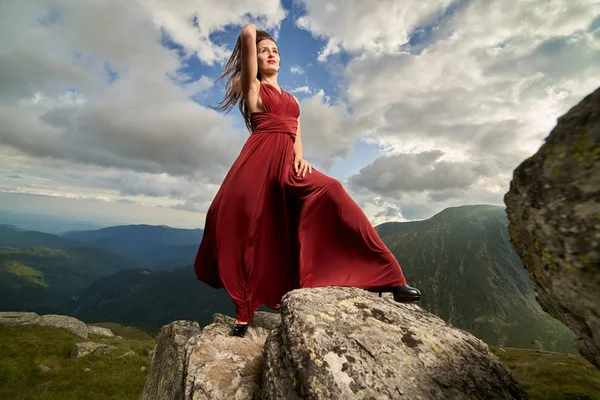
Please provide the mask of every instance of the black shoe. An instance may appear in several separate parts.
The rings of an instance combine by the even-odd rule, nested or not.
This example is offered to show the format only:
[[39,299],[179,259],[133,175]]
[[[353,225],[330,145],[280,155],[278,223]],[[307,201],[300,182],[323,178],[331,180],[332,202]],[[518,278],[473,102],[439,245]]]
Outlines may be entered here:
[[231,335],[231,336],[244,337],[248,327],[248,324],[235,324],[232,326]]
[[389,289],[382,289],[378,291],[381,298],[383,292],[392,292],[395,301],[397,302],[404,303],[415,302],[420,300],[421,294],[419,290],[415,288],[411,287],[407,285],[402,285],[404,286],[399,286],[393,287]]
[[407,285],[399,286],[392,288],[393,297],[396,302],[404,303],[415,302],[419,301],[421,297],[421,293],[418,289],[411,287]]

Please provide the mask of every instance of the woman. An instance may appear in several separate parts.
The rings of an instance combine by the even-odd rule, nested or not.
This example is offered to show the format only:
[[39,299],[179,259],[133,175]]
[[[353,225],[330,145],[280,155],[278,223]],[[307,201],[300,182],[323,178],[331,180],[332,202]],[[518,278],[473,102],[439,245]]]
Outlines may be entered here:
[[215,288],[225,288],[236,306],[236,319],[231,332],[233,336],[243,336],[257,308],[263,304],[277,311],[282,296],[293,289],[328,286],[351,286],[379,292],[392,291],[397,302],[419,301],[421,292],[407,285],[399,264],[383,243],[362,211],[346,192],[338,181],[319,172],[304,159],[297,98],[281,89],[276,82],[281,60],[276,43],[269,34],[250,24],[243,28],[230,58],[220,79],[227,76],[226,96],[217,109],[228,111],[237,103],[251,133],[208,210],[204,233],[194,264],[197,278]]

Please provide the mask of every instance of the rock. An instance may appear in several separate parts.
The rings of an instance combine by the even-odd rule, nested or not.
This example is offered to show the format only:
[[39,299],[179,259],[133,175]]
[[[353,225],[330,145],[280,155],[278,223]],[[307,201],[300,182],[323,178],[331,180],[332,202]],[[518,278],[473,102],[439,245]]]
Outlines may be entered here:
[[39,364],[38,367],[42,372],[50,372],[51,370],[52,369],[42,364]]
[[80,358],[93,355],[97,355],[110,354],[118,349],[114,346],[100,343],[90,342],[81,342],[75,344],[72,349],[70,354],[71,358]]
[[188,354],[185,394],[186,398],[193,398],[198,400],[207,399],[259,399],[261,391],[261,382],[263,367],[263,348],[270,330],[280,324],[280,314],[257,312],[244,338],[232,337],[230,332],[234,319],[217,313],[213,318],[213,322],[204,328],[201,334],[194,341],[189,343],[191,350]]
[[37,313],[31,312],[0,312],[0,324],[12,326],[16,326],[35,325],[40,317]]
[[132,356],[136,354],[134,351],[129,351],[115,358],[120,358],[125,357]]
[[544,310],[563,322],[577,335],[576,344],[582,356],[600,369],[600,89],[596,89],[560,119],[537,153],[525,161],[515,170],[509,191],[505,196],[511,242],[527,268],[536,288],[538,301]]
[[396,303],[389,299],[383,299],[372,293],[357,288],[316,288],[295,290],[285,295],[281,302],[282,318],[281,328],[272,332],[264,348],[263,399],[420,399],[431,398],[466,399],[473,398],[518,399],[526,396],[509,371],[489,350],[485,343],[466,332],[447,326],[444,321],[414,305]]
[[114,334],[110,329],[102,327],[91,325],[87,325],[88,330],[88,334],[93,334],[109,338],[116,338]]
[[189,340],[196,337],[200,334],[201,330],[197,322],[185,321],[176,321],[162,327],[157,336],[157,344],[150,368],[140,400],[152,400],[159,399],[163,400],[175,399],[179,400],[183,398],[186,369],[186,360],[188,348],[186,345]]
[[36,321],[35,325],[42,326],[47,326],[65,329],[74,334],[83,338],[87,338],[88,332],[87,325],[83,322],[73,317],[68,316],[58,315],[48,314],[50,315],[43,315]]
[[65,329],[74,334],[83,338],[88,338],[88,326],[83,322],[73,317],[67,316],[50,314],[41,316],[32,312],[0,312],[0,324],[4,324],[14,326],[24,326],[28,325],[47,326]]

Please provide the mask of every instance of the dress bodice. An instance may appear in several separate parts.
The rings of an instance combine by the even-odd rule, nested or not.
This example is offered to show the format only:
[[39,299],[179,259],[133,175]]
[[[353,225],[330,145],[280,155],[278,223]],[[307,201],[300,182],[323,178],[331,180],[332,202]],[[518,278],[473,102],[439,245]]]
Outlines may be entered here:
[[281,93],[273,86],[267,83],[260,82],[260,94],[264,111],[251,113],[252,133],[282,133],[289,134],[294,140],[296,135],[298,124],[297,120],[300,113],[299,107],[293,96],[282,89]]

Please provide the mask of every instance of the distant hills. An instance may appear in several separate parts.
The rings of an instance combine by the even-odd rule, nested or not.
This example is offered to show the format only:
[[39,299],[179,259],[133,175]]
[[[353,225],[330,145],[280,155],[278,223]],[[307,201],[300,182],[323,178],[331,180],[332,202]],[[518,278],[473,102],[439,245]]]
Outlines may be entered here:
[[165,269],[190,265],[194,259],[203,234],[203,229],[178,229],[165,226],[139,225],[126,225],[87,231],[77,231],[65,233],[61,237],[90,245],[104,248],[110,251],[127,257],[151,269]]
[[[60,236],[20,230],[14,226],[0,225],[0,309],[69,313],[89,322],[110,321],[141,327],[154,334],[162,325],[177,319],[190,319],[206,324],[215,311],[233,315],[233,303],[223,290],[215,290],[197,281],[191,267],[202,236],[201,229],[178,229],[161,226],[132,225],[66,233]],[[521,261],[510,245],[507,228],[507,219],[503,208],[492,206],[466,206],[447,209],[427,220],[379,225],[376,230],[400,262],[410,284],[419,288],[423,294],[421,306],[456,326],[471,332],[490,344],[495,345],[574,352],[572,341],[573,335],[563,324],[543,312],[535,300],[535,292]]]

